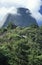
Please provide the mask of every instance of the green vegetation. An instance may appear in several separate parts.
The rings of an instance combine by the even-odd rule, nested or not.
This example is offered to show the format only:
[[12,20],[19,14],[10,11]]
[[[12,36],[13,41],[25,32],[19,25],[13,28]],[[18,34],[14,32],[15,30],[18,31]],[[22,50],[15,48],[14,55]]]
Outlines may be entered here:
[[28,27],[15,27],[14,29],[14,25],[13,27],[10,23],[8,26],[8,27],[0,29],[0,65],[42,65],[42,26],[40,27],[39,27],[35,25]]

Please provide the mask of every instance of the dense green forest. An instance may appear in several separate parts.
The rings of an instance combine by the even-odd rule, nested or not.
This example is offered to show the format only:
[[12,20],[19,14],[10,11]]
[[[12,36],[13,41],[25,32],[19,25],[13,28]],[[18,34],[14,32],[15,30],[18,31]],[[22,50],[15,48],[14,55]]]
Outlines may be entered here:
[[0,29],[0,65],[42,65],[42,26],[38,27],[37,25],[32,25],[29,27],[23,27],[15,26],[15,27],[11,24],[10,23],[7,27],[3,28]]

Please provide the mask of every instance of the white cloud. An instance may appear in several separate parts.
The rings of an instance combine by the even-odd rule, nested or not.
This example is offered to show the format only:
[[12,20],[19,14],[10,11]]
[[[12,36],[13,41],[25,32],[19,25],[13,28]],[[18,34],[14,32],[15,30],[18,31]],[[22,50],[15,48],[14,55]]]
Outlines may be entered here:
[[[17,11],[15,7],[23,7],[28,8],[31,12],[33,17],[34,17],[38,20],[42,20],[42,15],[37,11],[41,8],[40,7],[42,4],[41,0],[0,0],[0,19],[2,20],[4,16],[8,13],[16,13]],[[1,25],[1,21],[0,23]],[[4,22],[3,21],[3,23],[4,23]]]
[[17,13],[17,9],[15,7],[5,8],[7,7],[4,7],[0,8],[0,27],[4,24],[4,20],[3,20],[6,14],[10,13],[14,14]]
[[33,14],[32,12],[32,15],[38,22],[39,20],[42,21],[42,15],[38,12],[34,12]]
[[0,9],[0,16],[3,17],[5,16],[3,15],[6,15],[8,13],[12,13],[13,14],[17,13],[17,9],[15,7],[5,8],[7,7],[3,7],[1,8]]
[[11,4],[18,4],[26,7],[27,8],[31,9],[38,8],[41,3],[41,1],[39,0],[1,0],[0,3],[3,5],[7,5],[7,6]]

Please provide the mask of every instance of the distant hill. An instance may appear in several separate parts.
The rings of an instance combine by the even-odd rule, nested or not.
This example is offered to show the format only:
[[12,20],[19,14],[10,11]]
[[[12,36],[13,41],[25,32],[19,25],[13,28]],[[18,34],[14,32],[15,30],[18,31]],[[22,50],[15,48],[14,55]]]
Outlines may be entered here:
[[25,8],[17,8],[17,14],[8,14],[4,17],[6,18],[4,22],[5,22],[3,25],[3,27],[7,26],[9,22],[11,22],[16,25],[19,26],[20,26],[24,27],[29,26],[33,24],[34,24],[38,25],[35,19],[35,18],[32,17],[29,10]]

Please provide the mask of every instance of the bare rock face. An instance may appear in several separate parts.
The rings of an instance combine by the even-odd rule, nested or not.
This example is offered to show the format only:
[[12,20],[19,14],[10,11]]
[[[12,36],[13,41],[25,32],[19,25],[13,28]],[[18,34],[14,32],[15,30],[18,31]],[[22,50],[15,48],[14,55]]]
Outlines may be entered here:
[[36,21],[31,15],[29,10],[25,8],[18,8],[17,10],[17,14],[8,14],[8,15],[5,20],[5,24],[4,22],[3,27],[7,26],[9,22],[11,22],[17,26],[21,26],[24,27],[29,26],[34,24],[38,25]]

